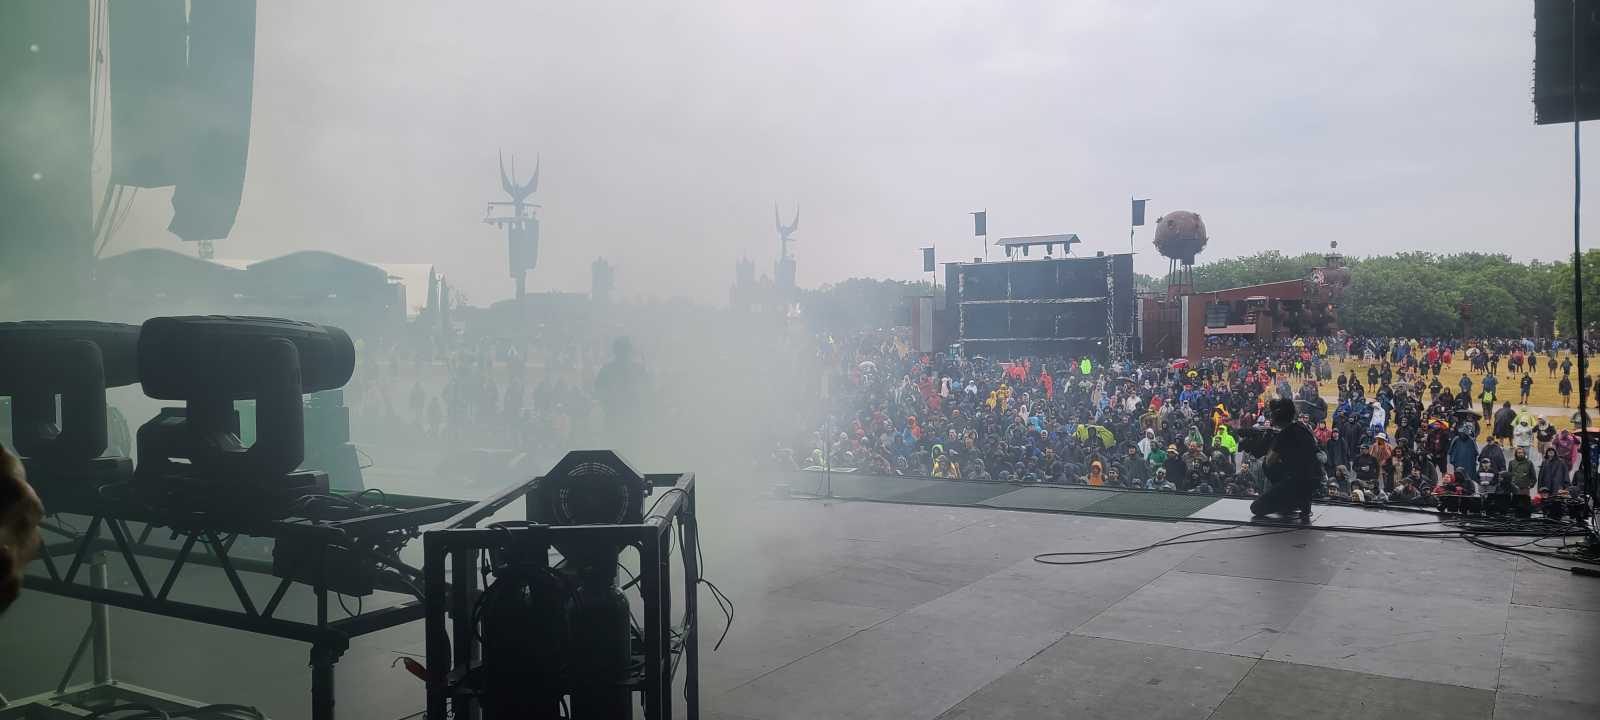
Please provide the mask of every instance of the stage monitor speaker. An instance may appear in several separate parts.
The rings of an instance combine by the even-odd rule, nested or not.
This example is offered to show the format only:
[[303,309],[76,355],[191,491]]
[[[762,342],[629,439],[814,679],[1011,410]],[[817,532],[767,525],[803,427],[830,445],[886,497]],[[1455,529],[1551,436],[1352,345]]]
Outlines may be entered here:
[[[1534,89],[1535,120],[1537,124],[1568,123],[1574,120],[1574,68],[1576,68],[1577,116],[1582,121],[1600,117],[1600,0],[1536,0],[1534,4],[1535,18]],[[1577,59],[1574,64],[1574,32],[1576,36]]]

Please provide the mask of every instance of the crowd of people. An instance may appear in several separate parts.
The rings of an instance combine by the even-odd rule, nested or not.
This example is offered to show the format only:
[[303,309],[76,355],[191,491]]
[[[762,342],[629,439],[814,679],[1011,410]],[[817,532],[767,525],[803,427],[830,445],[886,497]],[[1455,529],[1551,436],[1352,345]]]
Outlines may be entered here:
[[[1519,340],[1457,341],[1385,338],[1306,338],[1231,346],[1225,354],[1200,361],[1104,362],[1091,357],[1029,357],[1010,361],[911,351],[902,336],[882,331],[826,341],[821,350],[836,389],[825,417],[818,418],[810,435],[779,446],[774,458],[785,466],[849,467],[876,474],[1086,485],[1248,497],[1266,492],[1273,483],[1264,462],[1273,432],[1267,404],[1276,397],[1294,401],[1296,418],[1314,437],[1317,493],[1349,500],[1433,504],[1437,495],[1507,492],[1543,497],[1572,493],[1580,445],[1577,434],[1500,398],[1502,368],[1525,403],[1532,375],[1543,359],[1549,377],[1559,368],[1570,384],[1573,369],[1558,343]],[[1457,356],[1467,358],[1470,371],[1453,382],[1443,374]],[[1480,443],[1480,424],[1490,431]]]

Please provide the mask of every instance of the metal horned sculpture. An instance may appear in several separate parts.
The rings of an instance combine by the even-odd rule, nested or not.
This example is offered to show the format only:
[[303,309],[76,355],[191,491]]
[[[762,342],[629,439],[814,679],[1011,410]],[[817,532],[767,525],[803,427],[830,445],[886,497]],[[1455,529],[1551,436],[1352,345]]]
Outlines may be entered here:
[[788,244],[794,241],[793,234],[798,229],[798,219],[799,213],[797,205],[795,212],[794,217],[790,224],[786,226],[782,223],[777,204],[775,202],[774,209],[774,217],[777,230],[780,237],[780,258],[787,258],[789,255],[787,248]]
[[503,189],[512,199],[513,204],[518,210],[518,215],[527,198],[533,194],[537,189],[540,171],[540,159],[536,154],[536,167],[527,183],[519,185],[515,180],[516,175],[515,156],[512,157],[511,175],[507,175],[503,150],[500,154],[500,176]]

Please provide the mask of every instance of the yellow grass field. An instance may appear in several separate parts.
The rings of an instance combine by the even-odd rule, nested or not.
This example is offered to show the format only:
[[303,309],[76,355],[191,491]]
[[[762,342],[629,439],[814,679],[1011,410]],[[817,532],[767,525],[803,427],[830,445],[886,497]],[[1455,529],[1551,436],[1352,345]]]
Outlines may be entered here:
[[[1561,374],[1559,362],[1571,353],[1561,353],[1558,357],[1558,364],[1555,377],[1550,377],[1545,355],[1537,355],[1538,367],[1530,374],[1534,381],[1527,405],[1536,416],[1542,414],[1558,428],[1575,428],[1569,417],[1576,409],[1578,396],[1575,357],[1573,358],[1574,386],[1570,408],[1563,410],[1558,385]],[[1441,370],[1440,381],[1453,392],[1457,391],[1459,378],[1465,372],[1472,381],[1474,389],[1474,406],[1477,406],[1476,395],[1481,389],[1482,374],[1473,372],[1465,358],[1459,356]],[[1512,376],[1507,373],[1504,361],[1499,366],[1496,408],[1509,399],[1515,408],[1521,409],[1519,387],[1521,375]],[[1353,356],[1342,364],[1335,356],[1331,359],[1336,374],[1354,369],[1364,385],[1367,381],[1366,368],[1374,363],[1365,363]],[[1600,424],[1600,411],[1595,411],[1595,399],[1590,395],[1591,426]],[[1487,421],[1482,424],[1480,439],[1487,436],[1490,429]],[[1334,387],[1323,387],[1323,393],[1328,396],[1337,392]],[[1369,387],[1366,394],[1370,397],[1374,390]]]

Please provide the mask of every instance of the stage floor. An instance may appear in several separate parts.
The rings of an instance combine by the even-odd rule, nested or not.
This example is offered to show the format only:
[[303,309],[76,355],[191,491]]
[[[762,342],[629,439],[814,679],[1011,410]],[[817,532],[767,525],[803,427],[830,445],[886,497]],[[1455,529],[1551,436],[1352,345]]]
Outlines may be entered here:
[[[1363,535],[1308,529],[1271,536],[1158,549],[1133,558],[1072,568],[1034,563],[1034,553],[1136,546],[1213,525],[886,503],[799,501],[767,520],[769,538],[792,548],[785,556],[812,569],[782,571],[740,607],[740,623],[721,652],[708,655],[705,688],[711,718],[902,718],[1595,718],[1600,712],[1600,580],[1576,577],[1456,541]],[[1349,508],[1319,508],[1317,523],[1368,526],[1418,522],[1417,515]],[[1231,502],[1208,505],[1206,514],[1229,520]],[[1250,527],[1213,533],[1223,536],[1261,531]]]
[[[703,717],[723,720],[989,718],[1518,718],[1600,718],[1600,580],[1572,576],[1457,541],[1376,536],[1307,529],[1263,537],[1162,548],[1124,560],[1074,567],[1047,566],[1030,559],[1039,552],[1135,547],[1235,518],[1234,501],[1214,501],[1176,522],[1008,510],[985,506],[820,500],[781,500],[702,489],[702,525],[708,574],[736,602],[736,621],[721,650],[710,652],[723,621],[708,593],[701,596]],[[279,719],[305,716],[305,646],[114,610],[114,671],[130,682],[209,701],[254,703]],[[81,603],[30,594],[0,620],[0,688],[13,696],[55,679],[88,614]],[[421,652],[421,627],[414,625],[360,638],[338,666],[339,717],[395,719],[420,708],[421,686],[394,663],[399,653]],[[1415,514],[1322,507],[1316,524],[1369,527],[1420,521]],[[951,499],[962,492],[918,486],[904,489]],[[1223,536],[1262,531],[1248,527],[1211,533]]]

